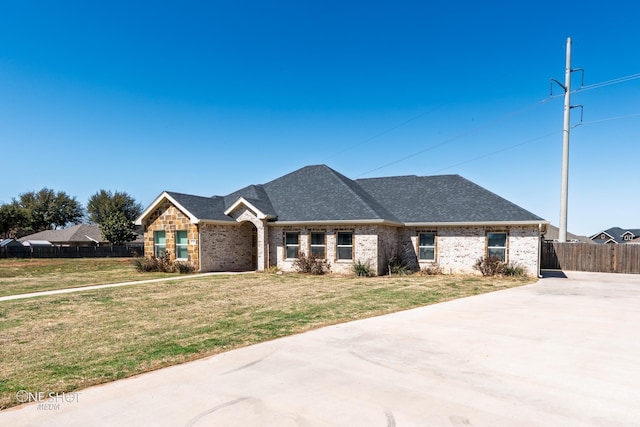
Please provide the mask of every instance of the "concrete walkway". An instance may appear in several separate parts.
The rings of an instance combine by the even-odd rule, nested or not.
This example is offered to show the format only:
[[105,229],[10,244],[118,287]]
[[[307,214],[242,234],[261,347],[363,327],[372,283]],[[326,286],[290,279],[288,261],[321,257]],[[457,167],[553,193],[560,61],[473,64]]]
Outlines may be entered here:
[[191,426],[556,426],[640,426],[640,275],[581,274],[568,272],[568,278],[546,278],[532,285],[463,299],[371,319],[342,324],[221,354],[216,356],[84,390],[49,408],[38,402],[0,412],[1,426]]
[[206,276],[215,275],[248,274],[254,272],[211,272],[209,273],[205,273],[182,275],[164,278],[152,279],[99,285],[92,285],[80,287],[60,289],[5,296],[0,297],[0,302],[5,301],[29,298],[42,296],[53,295],[77,292],[100,289],[125,286],[166,281],[190,279]]

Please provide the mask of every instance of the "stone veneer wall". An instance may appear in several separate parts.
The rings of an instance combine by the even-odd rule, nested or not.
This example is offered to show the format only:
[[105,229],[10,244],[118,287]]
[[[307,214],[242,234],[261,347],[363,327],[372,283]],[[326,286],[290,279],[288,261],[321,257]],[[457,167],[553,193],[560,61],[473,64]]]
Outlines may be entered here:
[[[436,232],[436,262],[442,269],[445,274],[465,273],[480,274],[472,267],[478,259],[486,255],[486,233],[491,232],[504,232],[508,233],[507,252],[507,262],[522,265],[530,275],[537,275],[539,247],[539,232],[537,226],[521,226],[517,227],[500,228],[488,227],[454,227],[420,228],[411,227],[403,230],[402,234],[405,239],[410,239],[417,254],[418,246],[418,233],[423,232]],[[435,262],[425,261],[419,261],[420,268],[431,266]]]
[[[145,222],[144,243],[144,253],[146,257],[154,257],[154,231],[165,231],[166,243],[166,248],[171,260],[175,260],[175,231],[187,230],[189,243],[188,250],[188,261],[197,270],[199,269],[198,230],[196,224],[191,224],[190,219],[172,204],[168,201],[164,201],[151,213]],[[195,245],[190,244],[195,241]]]

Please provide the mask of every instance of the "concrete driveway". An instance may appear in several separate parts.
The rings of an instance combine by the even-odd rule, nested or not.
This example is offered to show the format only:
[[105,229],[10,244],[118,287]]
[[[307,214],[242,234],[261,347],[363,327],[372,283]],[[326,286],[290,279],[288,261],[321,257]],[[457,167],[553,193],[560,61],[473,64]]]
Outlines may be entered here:
[[568,272],[568,278],[546,278],[533,285],[326,328],[230,352],[89,389],[53,402],[37,402],[0,412],[0,426],[10,426],[388,426],[640,426],[640,275],[617,275]]

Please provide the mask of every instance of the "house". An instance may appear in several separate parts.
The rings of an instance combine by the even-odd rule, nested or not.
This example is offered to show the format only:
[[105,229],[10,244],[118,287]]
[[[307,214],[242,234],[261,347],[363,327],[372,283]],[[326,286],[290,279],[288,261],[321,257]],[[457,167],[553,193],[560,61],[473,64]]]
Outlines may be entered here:
[[298,253],[312,254],[326,259],[335,273],[350,273],[354,262],[367,262],[377,274],[384,274],[392,257],[399,256],[412,268],[424,268],[437,263],[446,273],[472,273],[475,262],[482,256],[498,256],[507,262],[520,264],[531,274],[538,274],[540,237],[548,222],[526,210],[457,175],[427,176],[401,176],[352,180],[325,165],[306,166],[265,184],[248,186],[225,196],[205,197],[164,191],[150,204],[135,222],[144,228],[145,256],[158,256],[166,252],[171,259],[189,262],[199,271],[260,270],[275,266],[285,271],[292,271]]
[[24,246],[18,241],[12,238],[7,238],[5,239],[0,239],[0,257],[21,257],[24,251]]
[[22,237],[18,240],[22,242],[37,241],[48,241],[51,245],[66,246],[95,246],[110,245],[109,242],[102,238],[101,232],[99,226],[95,224],[78,224],[68,228],[57,230],[46,230]]
[[[559,228],[550,224],[548,224],[546,231],[543,235],[543,239],[546,241],[558,242],[559,238]],[[596,243],[587,237],[573,234],[574,233],[567,232],[566,241],[573,243]]]
[[636,243],[640,243],[640,229],[625,229],[618,227],[614,227],[601,231],[591,236],[590,237],[591,241],[601,244],[617,244]]
[[7,238],[5,239],[0,239],[0,248],[15,247],[17,247],[22,248],[23,246],[20,242],[12,238]]

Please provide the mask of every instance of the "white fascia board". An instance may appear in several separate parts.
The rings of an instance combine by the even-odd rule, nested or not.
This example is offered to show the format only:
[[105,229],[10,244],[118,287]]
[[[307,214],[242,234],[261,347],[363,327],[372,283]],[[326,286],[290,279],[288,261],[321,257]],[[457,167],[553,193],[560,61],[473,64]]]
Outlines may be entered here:
[[550,224],[550,221],[541,220],[539,221],[498,221],[476,222],[419,222],[403,223],[407,227],[428,227],[451,226],[472,226],[481,227],[520,226],[546,226]]
[[589,238],[593,240],[594,239],[601,234],[606,234],[610,239],[614,239],[615,240],[613,236],[612,236],[604,230],[603,230],[599,232],[589,237]]
[[142,225],[142,221],[165,199],[169,201],[181,211],[189,217],[191,223],[196,224],[201,221],[191,213],[179,203],[165,191],[158,196],[147,208],[134,222],[135,225]]
[[238,207],[242,205],[246,206],[246,207],[255,212],[257,219],[268,219],[273,217],[265,214],[248,201],[243,197],[240,197],[223,213],[226,215],[230,215],[230,213]]
[[306,221],[279,221],[269,222],[269,225],[274,225],[289,226],[293,225],[308,226],[314,226],[327,225],[332,226],[339,225],[337,226],[348,225],[387,225],[391,226],[402,227],[403,223],[381,219],[372,219],[370,220],[328,220]]

